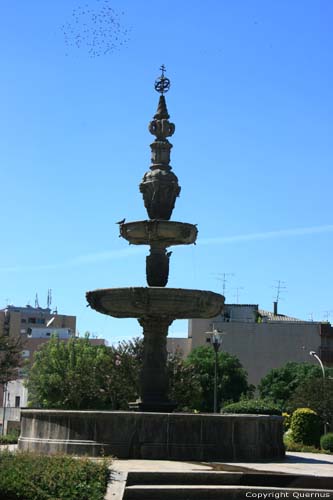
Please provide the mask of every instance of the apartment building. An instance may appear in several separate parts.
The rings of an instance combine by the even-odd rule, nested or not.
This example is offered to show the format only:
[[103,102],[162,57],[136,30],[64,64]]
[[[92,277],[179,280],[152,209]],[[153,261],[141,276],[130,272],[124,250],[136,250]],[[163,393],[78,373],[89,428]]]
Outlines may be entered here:
[[309,355],[310,351],[315,351],[326,366],[333,366],[333,328],[329,322],[323,322],[305,321],[278,313],[275,305],[273,312],[263,310],[254,304],[225,304],[223,313],[212,319],[190,319],[188,326],[188,337],[181,339],[168,339],[168,350],[172,353],[177,345],[183,350],[184,354],[201,345],[207,345],[211,332],[215,329],[224,332],[222,343],[222,350],[236,356],[248,373],[248,381],[255,385],[273,368],[279,368],[289,361],[317,363],[315,359]]

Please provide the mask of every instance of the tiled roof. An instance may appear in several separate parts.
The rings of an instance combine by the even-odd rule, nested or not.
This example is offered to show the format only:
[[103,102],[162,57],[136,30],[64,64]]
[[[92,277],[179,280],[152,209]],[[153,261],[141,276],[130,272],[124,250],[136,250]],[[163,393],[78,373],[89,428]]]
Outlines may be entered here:
[[275,315],[273,312],[264,310],[263,309],[259,309],[258,311],[261,316],[266,318],[270,321],[277,321],[296,322],[307,322],[307,321],[292,317],[281,314],[279,314]]

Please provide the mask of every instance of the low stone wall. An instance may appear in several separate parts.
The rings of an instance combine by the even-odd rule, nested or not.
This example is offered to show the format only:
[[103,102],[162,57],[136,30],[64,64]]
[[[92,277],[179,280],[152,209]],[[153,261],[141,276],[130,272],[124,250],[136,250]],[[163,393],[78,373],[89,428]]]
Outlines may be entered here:
[[94,456],[105,454],[121,458],[181,460],[205,461],[209,460],[252,461],[277,459],[284,456],[283,435],[283,417],[262,415],[223,415],[201,414],[119,412],[41,410],[21,410],[21,436],[19,440],[19,449],[39,452],[47,454],[60,453]]

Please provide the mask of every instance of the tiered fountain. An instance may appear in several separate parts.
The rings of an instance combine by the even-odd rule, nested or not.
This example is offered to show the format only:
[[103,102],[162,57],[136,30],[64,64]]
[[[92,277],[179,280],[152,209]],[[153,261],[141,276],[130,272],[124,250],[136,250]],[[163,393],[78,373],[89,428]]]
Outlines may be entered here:
[[136,458],[194,460],[232,459],[252,460],[283,456],[282,432],[282,418],[272,416],[245,416],[172,413],[177,404],[168,398],[168,380],[166,366],[167,355],[166,342],[169,326],[175,319],[198,318],[210,318],[216,316],[222,311],[224,296],[208,291],[167,288],[170,254],[167,250],[170,246],[196,243],[197,229],[193,224],[170,221],[175,202],[180,192],[178,180],[169,163],[171,146],[167,138],[174,134],[175,126],[170,122],[164,94],[170,88],[170,80],[164,76],[165,69],[162,65],[162,74],[155,83],[155,88],[160,94],[157,112],[149,125],[149,130],[156,138],[151,145],[152,155],[152,164],[139,186],[150,219],[136,222],[120,222],[120,235],[131,244],[150,246],[150,253],[146,259],[146,271],[148,287],[117,288],[103,289],[87,292],[87,300],[91,307],[101,313],[120,318],[137,318],[143,328],[144,342],[144,354],[140,399],[130,405],[133,411],[125,412],[70,411],[44,410],[23,410],[19,448],[49,453],[60,452],[94,455],[109,453],[120,458]]
[[133,409],[145,411],[163,412],[172,411],[177,404],[168,400],[168,383],[166,369],[167,350],[166,341],[169,327],[174,319],[199,318],[209,318],[218,315],[223,306],[224,297],[214,292],[183,289],[165,288],[168,281],[170,253],[166,250],[171,246],[176,245],[193,244],[196,240],[198,231],[195,225],[187,223],[170,221],[174,206],[181,189],[170,165],[170,151],[172,147],[167,138],[175,132],[175,125],[170,122],[164,94],[171,84],[164,74],[164,66],[162,66],[162,75],[155,83],[155,89],[161,93],[156,114],[149,125],[149,130],[156,138],[151,145],[152,155],[152,164],[149,170],[144,176],[140,186],[149,220],[120,223],[120,235],[131,244],[150,246],[150,253],[146,258],[146,276],[149,287],[115,288],[92,291],[87,293],[87,299],[91,307],[102,313],[117,317],[136,317],[143,328],[144,342],[144,357],[141,384],[141,399],[136,403],[131,405]]

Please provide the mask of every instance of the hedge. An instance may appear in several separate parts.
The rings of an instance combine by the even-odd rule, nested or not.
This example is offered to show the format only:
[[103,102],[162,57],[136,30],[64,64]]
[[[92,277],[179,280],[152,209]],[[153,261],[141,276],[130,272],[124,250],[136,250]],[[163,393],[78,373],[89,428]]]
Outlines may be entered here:
[[78,459],[68,456],[44,456],[27,453],[12,453],[5,451],[0,453],[0,498],[6,498],[6,500],[87,500],[103,500],[105,495],[109,476],[109,463],[104,459],[101,463],[87,459]]
[[248,400],[243,400],[236,403],[229,404],[222,408],[221,413],[249,414],[254,414],[277,415],[281,415],[282,413],[279,407],[268,401],[259,399],[252,399]]

